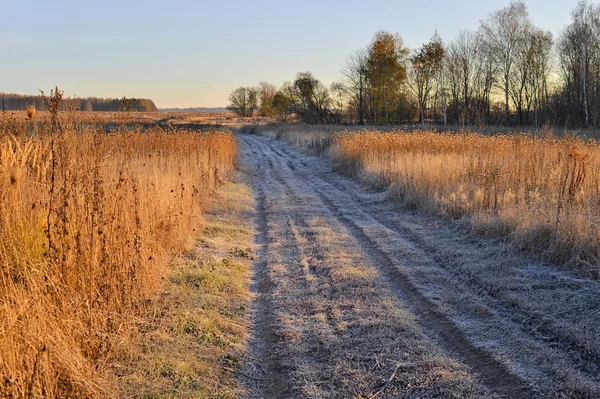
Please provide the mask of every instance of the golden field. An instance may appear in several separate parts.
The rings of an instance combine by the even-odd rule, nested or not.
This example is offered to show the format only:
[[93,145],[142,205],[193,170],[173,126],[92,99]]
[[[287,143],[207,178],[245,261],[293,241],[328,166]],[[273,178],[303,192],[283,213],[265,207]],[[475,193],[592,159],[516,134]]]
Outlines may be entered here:
[[149,299],[159,291],[169,259],[189,244],[205,208],[214,192],[232,174],[237,154],[236,140],[230,132],[149,129],[145,131],[127,131],[109,134],[66,118],[57,125],[42,117],[38,123],[23,123],[5,115],[0,120],[0,354],[0,397],[108,397],[112,388],[106,370],[119,360],[123,349],[136,335],[136,323],[143,316]]
[[457,218],[469,215],[474,228],[488,234],[510,234],[520,246],[541,253],[558,263],[570,263],[595,276],[599,275],[600,235],[598,224],[600,220],[600,147],[595,141],[585,141],[572,137],[556,138],[551,135],[534,137],[524,134],[500,135],[489,136],[471,132],[455,134],[430,131],[405,132],[401,131],[383,132],[367,130],[358,132],[342,132],[332,141],[331,154],[334,164],[345,173],[356,176],[377,187],[388,189],[391,197],[408,206]]
[[[139,124],[143,126],[149,125],[160,124],[164,126],[175,126],[184,127],[190,125],[215,125],[234,128],[246,124],[263,124],[269,122],[269,118],[257,116],[250,118],[243,118],[238,116],[232,112],[120,112],[98,111],[84,111],[75,110],[71,111],[61,111],[64,117],[70,117],[82,123],[91,123],[99,125],[119,125],[124,123],[129,124]],[[21,122],[27,121],[27,111],[12,111],[6,111],[6,118]],[[37,110],[33,119],[37,122],[50,118],[50,113],[45,110]]]

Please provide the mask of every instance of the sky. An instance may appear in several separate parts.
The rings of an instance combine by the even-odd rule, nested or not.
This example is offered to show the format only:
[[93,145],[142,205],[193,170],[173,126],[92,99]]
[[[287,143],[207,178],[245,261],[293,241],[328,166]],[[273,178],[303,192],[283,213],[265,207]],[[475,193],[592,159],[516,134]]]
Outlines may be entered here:
[[[475,30],[490,13],[507,5],[510,0],[373,0],[237,1],[172,0],[168,1],[91,0],[30,0],[20,1],[0,0],[0,92],[35,94],[41,89],[47,92],[56,85],[68,96],[125,97],[152,98],[159,107],[217,107],[226,105],[229,92],[236,87],[257,85],[262,80],[277,85],[292,80],[298,72],[309,71],[326,84],[339,79],[342,65],[349,54],[367,45],[379,29],[400,34],[409,48],[415,48],[428,41],[436,29],[447,44],[463,29]],[[551,31],[556,37],[570,21],[570,13],[578,0],[528,0],[529,12],[536,26]]]

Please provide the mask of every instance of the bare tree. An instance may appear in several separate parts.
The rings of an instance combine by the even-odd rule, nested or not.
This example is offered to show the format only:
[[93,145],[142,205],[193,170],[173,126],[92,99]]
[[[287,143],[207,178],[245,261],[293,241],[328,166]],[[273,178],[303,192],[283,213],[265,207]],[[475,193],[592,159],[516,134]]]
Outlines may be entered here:
[[580,1],[572,12],[572,21],[560,35],[557,47],[563,82],[561,89],[554,95],[552,100],[556,113],[557,118],[564,123],[582,125],[597,125],[600,119],[600,6],[586,1]]
[[417,96],[417,100],[419,105],[419,112],[421,124],[425,124],[425,112],[431,91],[434,86],[436,77],[438,76],[438,72],[441,68],[444,55],[444,48],[440,37],[436,32],[429,43],[424,44],[410,59],[411,65],[411,74],[410,85]]
[[451,101],[451,105],[455,113],[454,117],[462,124],[470,124],[472,121],[472,107],[477,104],[478,98],[481,102],[485,102],[485,81],[484,77],[485,73],[484,64],[485,57],[483,56],[482,47],[480,36],[476,33],[471,31],[466,30],[460,32],[455,40],[449,43],[446,60],[446,83]]
[[539,109],[547,104],[548,100],[548,81],[552,66],[552,59],[553,37],[553,33],[535,28],[529,33],[527,41],[526,62],[528,71],[527,90],[529,97],[529,101],[533,109],[533,120],[535,127],[539,126]]
[[341,69],[344,76],[344,83],[348,92],[350,105],[353,109],[359,124],[363,126],[367,110],[368,82],[368,50],[364,49],[357,51],[346,59],[345,66]]
[[257,110],[258,98],[257,89],[250,87],[240,87],[230,92],[229,99],[230,103],[227,108],[232,111],[236,113],[239,117],[252,117],[256,108]]
[[519,1],[511,2],[508,6],[489,15],[488,19],[481,22],[481,28],[485,45],[488,47],[501,76],[500,82],[504,91],[505,101],[505,115],[506,123],[510,125],[510,109],[509,100],[511,79],[511,75],[519,52],[523,50],[523,43],[525,42],[526,34],[531,30],[532,25],[528,12],[527,7],[523,1]]
[[585,2],[580,2],[573,12],[574,26],[576,36],[581,46],[582,56],[582,84],[585,118],[585,125],[589,125],[590,116],[589,107],[589,97],[588,86],[590,66],[590,61],[592,49],[597,42],[597,33],[594,27],[594,18],[597,14],[594,6],[589,5]]
[[585,1],[580,1],[573,11],[572,15],[573,21],[567,30],[567,34],[571,34],[571,41],[567,45],[573,45],[579,59],[580,76],[582,92],[583,105],[585,116],[585,126],[589,125],[590,121],[589,98],[590,65],[592,62],[593,51],[598,49],[598,34],[597,23],[599,11],[597,6],[590,4]]

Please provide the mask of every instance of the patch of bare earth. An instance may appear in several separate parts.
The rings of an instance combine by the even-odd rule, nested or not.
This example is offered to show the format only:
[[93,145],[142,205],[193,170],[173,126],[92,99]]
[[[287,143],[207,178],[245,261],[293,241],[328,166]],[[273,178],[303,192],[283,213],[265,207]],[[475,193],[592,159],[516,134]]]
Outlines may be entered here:
[[131,349],[131,361],[118,367],[115,373],[119,375],[120,397],[151,398],[239,398],[245,390],[238,380],[245,359],[248,334],[247,325],[248,311],[251,298],[249,283],[253,256],[252,250],[254,201],[249,186],[238,176],[235,183],[230,183],[214,194],[215,198],[205,214],[205,222],[198,232],[198,240],[191,251],[173,260],[166,277],[169,281],[165,286],[165,291],[148,305],[153,312],[145,319],[139,322],[139,339],[136,346]]
[[[251,340],[249,361],[240,377],[249,390],[243,397],[256,398],[473,398],[499,397],[508,393],[524,398],[529,392],[522,382],[488,354],[471,345],[465,335],[408,282],[399,285],[400,275],[393,276],[391,255],[371,235],[371,230],[378,231],[378,227],[365,225],[349,208],[340,206],[338,196],[346,194],[328,192],[319,176],[330,168],[317,158],[307,157],[277,142],[260,137],[242,135],[242,165],[254,168],[254,185],[257,208],[256,226],[257,252],[253,289],[256,293],[252,321],[253,336]],[[487,373],[494,371],[502,381],[489,388],[472,368],[458,358],[468,352],[480,358]],[[447,322],[446,339],[439,340],[427,332],[440,333],[440,323]],[[460,354],[446,346],[447,342],[460,347]],[[422,312],[434,312],[427,318]],[[356,201],[351,208],[359,207]]]

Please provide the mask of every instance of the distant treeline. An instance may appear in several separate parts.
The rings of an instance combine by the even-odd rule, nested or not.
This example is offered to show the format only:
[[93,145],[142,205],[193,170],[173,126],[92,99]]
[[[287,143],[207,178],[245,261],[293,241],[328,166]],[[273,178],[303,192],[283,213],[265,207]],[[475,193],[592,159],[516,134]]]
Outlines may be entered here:
[[371,43],[348,56],[341,70],[342,76],[328,88],[309,72],[299,73],[293,81],[285,82],[278,87],[262,81],[258,87],[240,87],[231,91],[229,109],[242,116],[251,117],[255,112],[275,117],[282,121],[297,120],[311,124],[358,124],[379,125],[417,122],[476,126],[491,124],[542,126],[546,124],[573,127],[600,127],[600,4],[584,0],[579,1],[572,11],[570,23],[556,36],[534,25],[524,0],[516,0],[486,16],[476,31],[463,30],[451,42],[444,42],[437,31],[428,43],[412,50],[405,46],[401,37],[385,31],[377,32]]
[[[95,97],[81,98],[76,97],[74,98],[64,98],[61,105],[62,110],[102,111],[115,111],[152,112],[159,110],[151,99],[113,98],[99,98]],[[25,110],[29,105],[33,105],[39,110],[46,109],[42,95],[27,95],[0,93],[0,106],[7,110]]]

